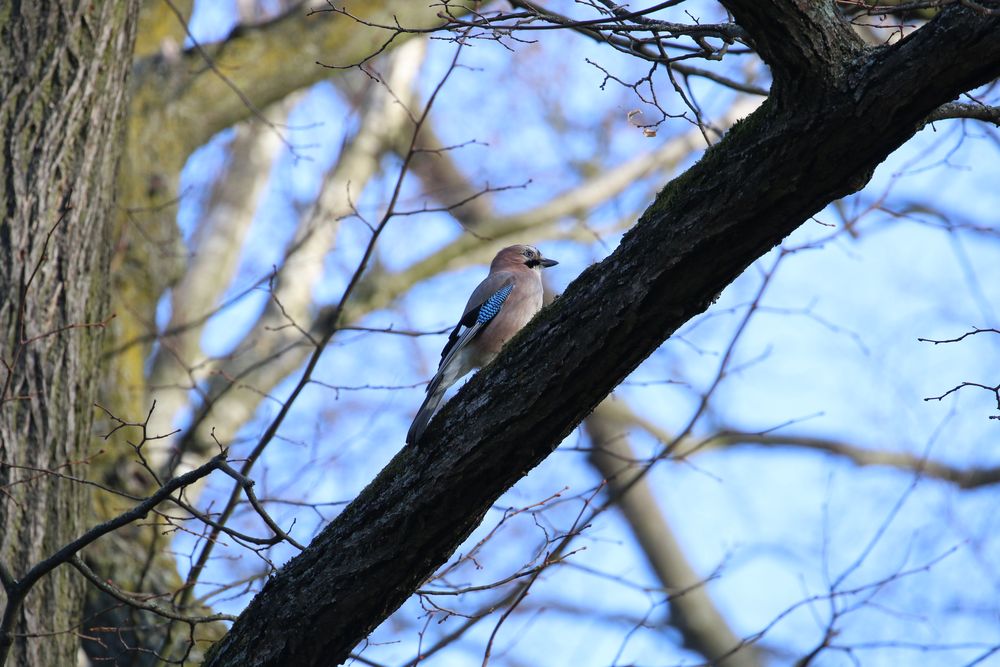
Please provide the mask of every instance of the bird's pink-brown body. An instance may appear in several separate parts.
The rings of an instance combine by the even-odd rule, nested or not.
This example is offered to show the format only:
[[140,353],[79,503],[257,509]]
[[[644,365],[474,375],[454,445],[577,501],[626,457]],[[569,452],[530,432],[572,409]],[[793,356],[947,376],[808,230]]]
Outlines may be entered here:
[[488,364],[502,348],[542,307],[544,293],[539,269],[558,263],[543,257],[535,247],[523,245],[514,245],[501,250],[492,261],[489,274],[472,293],[461,318],[444,349],[438,371],[428,386],[426,399],[414,419],[407,436],[407,442],[412,444],[418,441],[449,386],[471,370]]

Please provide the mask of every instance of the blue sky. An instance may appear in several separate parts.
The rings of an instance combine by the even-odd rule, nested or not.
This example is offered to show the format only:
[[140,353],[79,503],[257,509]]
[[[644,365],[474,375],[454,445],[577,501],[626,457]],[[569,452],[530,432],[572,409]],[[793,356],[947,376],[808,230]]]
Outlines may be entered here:
[[[974,326],[999,327],[997,143],[971,122],[948,121],[926,129],[880,167],[868,187],[844,204],[861,211],[887,192],[886,207],[898,212],[918,204],[994,230],[988,233],[942,231],[937,218],[924,212],[904,221],[877,210],[860,219],[858,239],[845,234],[781,259],[759,311],[735,347],[734,372],[713,395],[711,414],[694,429],[703,435],[718,425],[754,432],[774,429],[839,439],[866,448],[918,453],[961,466],[998,464],[994,399],[988,393],[968,388],[939,403],[923,401],[966,380],[994,384],[1000,363],[1000,337],[980,336],[955,345],[922,344],[917,337],[954,337]],[[914,652],[906,644],[1000,643],[996,601],[1000,586],[997,497],[993,489],[968,491],[883,468],[858,469],[842,460],[800,450],[745,447],[699,454],[688,463],[661,463],[650,475],[659,502],[696,568],[705,575],[722,568],[709,590],[739,635],[754,633],[801,600],[819,594],[881,534],[844,586],[864,586],[910,568],[934,567],[885,583],[872,603],[844,614],[839,643],[860,646],[855,654],[863,665],[961,665],[982,651],[978,646]],[[512,53],[489,42],[468,50],[433,114],[435,127],[449,143],[485,142],[456,152],[456,158],[480,184],[532,183],[493,197],[500,212],[522,211],[580,182],[579,161],[604,169],[690,128],[684,120],[666,121],[655,138],[646,138],[624,118],[637,104],[627,91],[599,87],[602,76],[585,58],[634,77],[641,66],[572,35],[554,34]],[[310,385],[258,473],[262,489],[315,501],[350,500],[397,450],[423,389],[341,392]],[[584,622],[558,606],[579,606],[664,617],[655,595],[574,567],[560,567],[537,583],[530,600],[542,610],[515,615],[500,633],[501,660],[513,665],[607,665],[621,649],[620,664],[660,665],[693,663],[696,657],[677,647],[677,635],[654,628],[628,635],[629,625],[600,617]],[[716,373],[723,352],[761,282],[761,273],[775,265],[776,252],[763,258],[725,291],[717,303],[651,356],[615,394],[666,430],[681,428]],[[355,119],[328,83],[307,93],[289,121],[291,142],[305,146],[306,161],[284,154],[275,167],[269,192],[256,217],[232,294],[269,272],[295,227],[297,210],[310,201]],[[427,379],[444,338],[341,334],[326,351],[316,377],[338,385],[410,385]],[[485,266],[444,274],[417,286],[394,309],[369,316],[369,323],[435,330],[452,324]],[[618,514],[610,513],[583,536],[573,562],[649,587],[656,583]],[[582,494],[600,481],[574,448],[585,444],[577,434],[498,502],[501,507],[537,502],[564,487]],[[392,268],[407,266],[463,232],[446,214],[394,219],[379,246],[380,260]],[[782,651],[775,664],[787,664],[808,651],[820,636],[831,605],[822,601],[800,607],[767,633],[762,644]],[[186,234],[196,225],[205,188],[219,171],[228,135],[224,133],[193,156],[183,176],[180,223]],[[316,297],[321,304],[337,300],[368,233],[361,223],[346,221]],[[537,544],[539,532],[528,519],[508,528],[511,537],[492,548],[484,573],[468,572],[475,581],[492,581],[515,571]],[[562,261],[548,276],[556,292],[618,243],[611,235],[599,243],[543,242],[543,252]],[[260,290],[209,324],[202,345],[217,355],[231,349],[269,297]],[[624,216],[636,217],[670,174],[657,174],[593,213],[587,224],[598,228]],[[224,37],[234,24],[232,4],[197,2],[191,30],[203,42]],[[373,638],[394,643],[368,649],[371,658],[392,665],[414,655],[416,637],[390,621]],[[474,665],[493,624],[487,623],[429,665]],[[829,208],[785,240],[786,249],[829,238],[840,218]],[[396,173],[392,162],[359,201],[360,208],[377,212]],[[421,80],[425,92],[436,84],[453,46],[436,42]],[[306,536],[318,523],[314,514],[293,507],[277,512]],[[727,108],[731,95],[697,91],[709,115]],[[559,135],[545,121],[553,103],[576,132]],[[553,525],[567,526],[580,508],[568,503],[549,512]],[[635,449],[652,453],[659,445],[645,433],[632,432]],[[276,408],[265,404],[245,435],[258,433]],[[205,580],[226,580],[234,564],[220,559]],[[847,653],[829,652],[821,664],[852,664]],[[421,610],[412,600],[398,614],[411,624]],[[245,595],[217,606],[235,612],[248,600]],[[666,82],[659,82],[669,111],[676,105]],[[420,200],[419,182],[409,181],[408,196]],[[472,543],[499,519],[489,515]]]

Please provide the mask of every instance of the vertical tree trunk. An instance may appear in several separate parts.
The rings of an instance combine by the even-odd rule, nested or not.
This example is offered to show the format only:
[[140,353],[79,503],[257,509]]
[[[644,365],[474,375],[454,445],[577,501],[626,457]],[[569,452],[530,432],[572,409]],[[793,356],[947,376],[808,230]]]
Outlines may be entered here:
[[[137,4],[114,0],[13,0],[0,6],[0,354],[0,564],[13,579],[80,533],[89,521],[84,487],[37,470],[85,475],[83,459],[95,451],[91,430],[98,371],[101,322],[108,318],[107,289],[113,193],[133,43]],[[67,568],[60,568],[31,591],[17,621],[10,664],[27,667],[74,664],[79,639],[72,631],[80,622],[83,587]]]

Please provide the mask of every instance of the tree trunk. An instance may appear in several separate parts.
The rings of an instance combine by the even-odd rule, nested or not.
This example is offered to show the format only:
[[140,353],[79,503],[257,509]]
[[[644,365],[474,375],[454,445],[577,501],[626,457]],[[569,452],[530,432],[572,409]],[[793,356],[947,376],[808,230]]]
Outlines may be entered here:
[[[0,568],[6,585],[80,533],[89,522],[84,486],[38,471],[55,470],[63,474],[86,475],[86,458],[96,453],[91,434],[102,324],[110,315],[107,306],[109,235],[117,163],[122,144],[122,123],[137,7],[135,2],[84,0],[8,2],[0,12],[0,203],[4,213],[0,228],[0,499]],[[13,635],[0,640],[12,644],[8,664],[22,666],[74,664],[79,639],[72,631],[80,623],[83,595],[81,580],[62,567],[33,587],[13,626]]]

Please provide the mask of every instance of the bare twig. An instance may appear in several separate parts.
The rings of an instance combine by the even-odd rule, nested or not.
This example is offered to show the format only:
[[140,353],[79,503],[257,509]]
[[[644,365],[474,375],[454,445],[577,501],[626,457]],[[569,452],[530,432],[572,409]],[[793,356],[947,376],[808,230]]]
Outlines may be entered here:
[[0,625],[0,665],[4,664],[13,642],[13,626],[26,596],[33,586],[43,577],[60,565],[67,563],[83,548],[105,535],[133,522],[144,518],[158,505],[171,497],[174,492],[198,481],[221,467],[225,461],[225,452],[212,459],[201,467],[167,481],[153,494],[127,511],[92,528],[42,561],[33,566],[24,576],[15,580],[9,577],[9,573],[3,578],[11,580],[5,583],[7,598],[5,609]]

